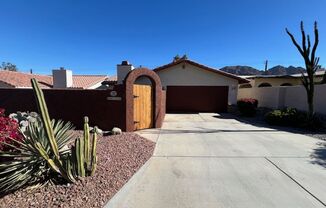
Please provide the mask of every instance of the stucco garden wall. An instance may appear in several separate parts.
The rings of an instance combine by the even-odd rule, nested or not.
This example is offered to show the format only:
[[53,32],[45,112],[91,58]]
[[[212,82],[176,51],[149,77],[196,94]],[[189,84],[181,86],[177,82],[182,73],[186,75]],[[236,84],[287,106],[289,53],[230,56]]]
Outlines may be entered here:
[[[266,107],[276,109],[276,108],[293,107],[298,108],[296,109],[307,111],[307,103],[306,92],[303,86],[302,86],[278,87],[254,88],[246,88],[238,90],[238,99],[245,98],[256,98],[259,102],[259,107]],[[326,84],[322,85],[316,85],[314,103],[315,101],[315,111],[322,114],[326,115],[326,101],[325,97],[326,93]]]
[[301,85],[301,79],[300,77],[298,78],[256,78],[251,81],[250,84],[252,84],[253,87],[258,87],[259,85],[263,83],[267,83],[271,84],[271,85],[276,87],[277,86],[281,86],[283,84],[288,83],[292,85]]

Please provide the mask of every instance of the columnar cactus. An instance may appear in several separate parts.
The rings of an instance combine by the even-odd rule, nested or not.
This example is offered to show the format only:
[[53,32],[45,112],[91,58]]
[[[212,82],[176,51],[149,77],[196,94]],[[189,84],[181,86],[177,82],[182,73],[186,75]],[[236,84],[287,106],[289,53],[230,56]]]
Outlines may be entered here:
[[94,127],[94,130],[92,144],[91,160],[91,175],[94,175],[94,173],[96,169],[97,163],[96,148],[97,138],[97,134],[98,130],[97,127]]
[[41,156],[46,160],[49,166],[50,167],[68,181],[71,182],[75,182],[74,177],[68,174],[71,172],[66,170],[68,169],[65,169],[64,162],[61,160],[59,151],[57,141],[55,137],[53,128],[52,123],[50,119],[47,107],[42,90],[40,88],[36,79],[32,79],[31,81],[34,92],[39,110],[40,112],[42,122],[45,129],[46,135],[50,145],[50,149],[53,156],[53,157],[48,154],[42,144],[38,142],[35,142],[35,147],[38,151]]
[[40,153],[48,163],[51,168],[56,172],[63,176],[68,182],[75,182],[77,177],[83,177],[93,175],[95,171],[97,159],[96,154],[96,147],[98,128],[94,126],[94,131],[91,146],[90,135],[89,121],[88,117],[84,117],[84,128],[83,137],[75,139],[75,146],[71,148],[70,155],[69,157],[63,158],[60,157],[60,153],[58,149],[58,145],[54,134],[53,129],[47,108],[42,90],[40,89],[36,80],[32,78],[32,85],[34,90],[42,121],[44,125],[47,137],[48,137],[51,149],[51,153],[55,156],[52,158],[44,151],[44,147],[40,144],[37,146]]
[[88,168],[90,165],[90,137],[89,130],[90,132],[88,121],[89,121],[88,117],[84,117],[84,135],[83,133],[85,142],[84,145],[85,145],[84,148],[84,152],[86,167]]
[[88,117],[84,117],[84,129],[83,138],[77,138],[75,144],[75,148],[73,152],[75,156],[75,160],[72,160],[77,164],[73,165],[76,169],[75,172],[77,175],[75,176],[82,177],[89,176],[94,174],[96,168],[96,164],[97,160],[96,153],[97,131],[98,132],[97,127],[94,127],[94,131],[92,140],[92,144],[91,145],[90,137],[88,121]]

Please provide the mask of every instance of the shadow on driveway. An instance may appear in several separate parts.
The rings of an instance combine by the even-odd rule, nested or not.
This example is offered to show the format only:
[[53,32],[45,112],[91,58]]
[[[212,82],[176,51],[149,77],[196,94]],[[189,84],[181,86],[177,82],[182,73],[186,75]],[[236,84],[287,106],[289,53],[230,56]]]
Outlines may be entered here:
[[277,132],[277,130],[230,130],[218,129],[214,129],[200,128],[197,130],[190,130],[166,129],[162,129],[160,133],[161,134],[179,134],[196,133],[214,133],[231,132],[241,132],[246,133],[263,132]]
[[292,127],[272,126],[266,123],[262,118],[258,119],[254,117],[250,118],[238,116],[231,114],[222,114],[219,116],[214,116],[215,118],[224,119],[234,119],[241,122],[259,127],[262,127],[275,129],[275,131],[284,131],[286,132],[300,134],[312,137],[320,140],[321,141],[317,143],[318,147],[314,149],[313,150],[312,154],[310,156],[312,165],[313,164],[319,165],[321,166],[325,168],[326,168],[326,142],[322,142],[326,140],[326,130],[322,129],[318,131],[312,131],[314,130],[296,128]]
[[161,134],[178,134],[203,133],[203,134],[210,133],[235,132],[242,133],[240,132],[247,133],[264,132],[268,133],[281,131],[309,136],[320,140],[317,144],[318,146],[312,150],[310,157],[312,165],[313,164],[319,165],[326,168],[326,130],[324,129],[318,131],[314,131],[306,129],[294,128],[295,127],[272,126],[267,124],[261,116],[253,117],[244,117],[228,113],[222,113],[220,114],[216,114],[211,117],[222,120],[227,119],[232,119],[240,122],[246,124],[254,126],[255,127],[266,128],[268,129],[251,129],[239,130],[235,129],[235,130],[231,129],[231,130],[227,129],[209,128],[198,127],[195,129],[191,129],[187,130],[183,129],[161,129]]
[[311,154],[311,159],[312,159],[311,163],[314,164],[316,164],[324,167],[325,169],[326,167],[326,143],[319,142],[321,143],[317,144],[319,145],[319,147],[313,150],[315,151]]
[[311,130],[302,128],[290,127],[278,126],[270,125],[265,121],[263,117],[259,116],[255,117],[247,117],[239,116],[228,113],[221,113],[223,114],[213,116],[214,118],[221,119],[233,119],[243,123],[252,125],[258,127],[268,128],[280,131],[283,131],[293,133],[301,134],[314,137],[315,138],[320,139],[320,137],[315,137],[315,135],[324,135],[325,140],[326,138],[326,129],[316,130]]

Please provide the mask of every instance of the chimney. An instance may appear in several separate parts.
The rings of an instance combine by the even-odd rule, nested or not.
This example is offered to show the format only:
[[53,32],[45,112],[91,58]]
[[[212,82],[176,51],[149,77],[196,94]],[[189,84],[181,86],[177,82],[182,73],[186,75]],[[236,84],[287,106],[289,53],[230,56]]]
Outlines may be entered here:
[[127,61],[122,61],[122,63],[117,65],[117,84],[123,84],[123,82],[128,73],[134,69],[133,65],[131,64]]
[[72,71],[70,70],[65,69],[62,67],[59,68],[61,69],[56,69],[52,70],[53,78],[53,88],[68,88],[73,86],[73,84]]

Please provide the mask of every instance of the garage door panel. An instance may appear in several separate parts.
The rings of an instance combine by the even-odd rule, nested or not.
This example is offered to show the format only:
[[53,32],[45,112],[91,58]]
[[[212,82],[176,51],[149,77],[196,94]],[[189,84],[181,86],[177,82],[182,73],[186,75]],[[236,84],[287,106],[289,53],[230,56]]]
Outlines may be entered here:
[[228,86],[167,86],[167,112],[227,112],[228,96]]

